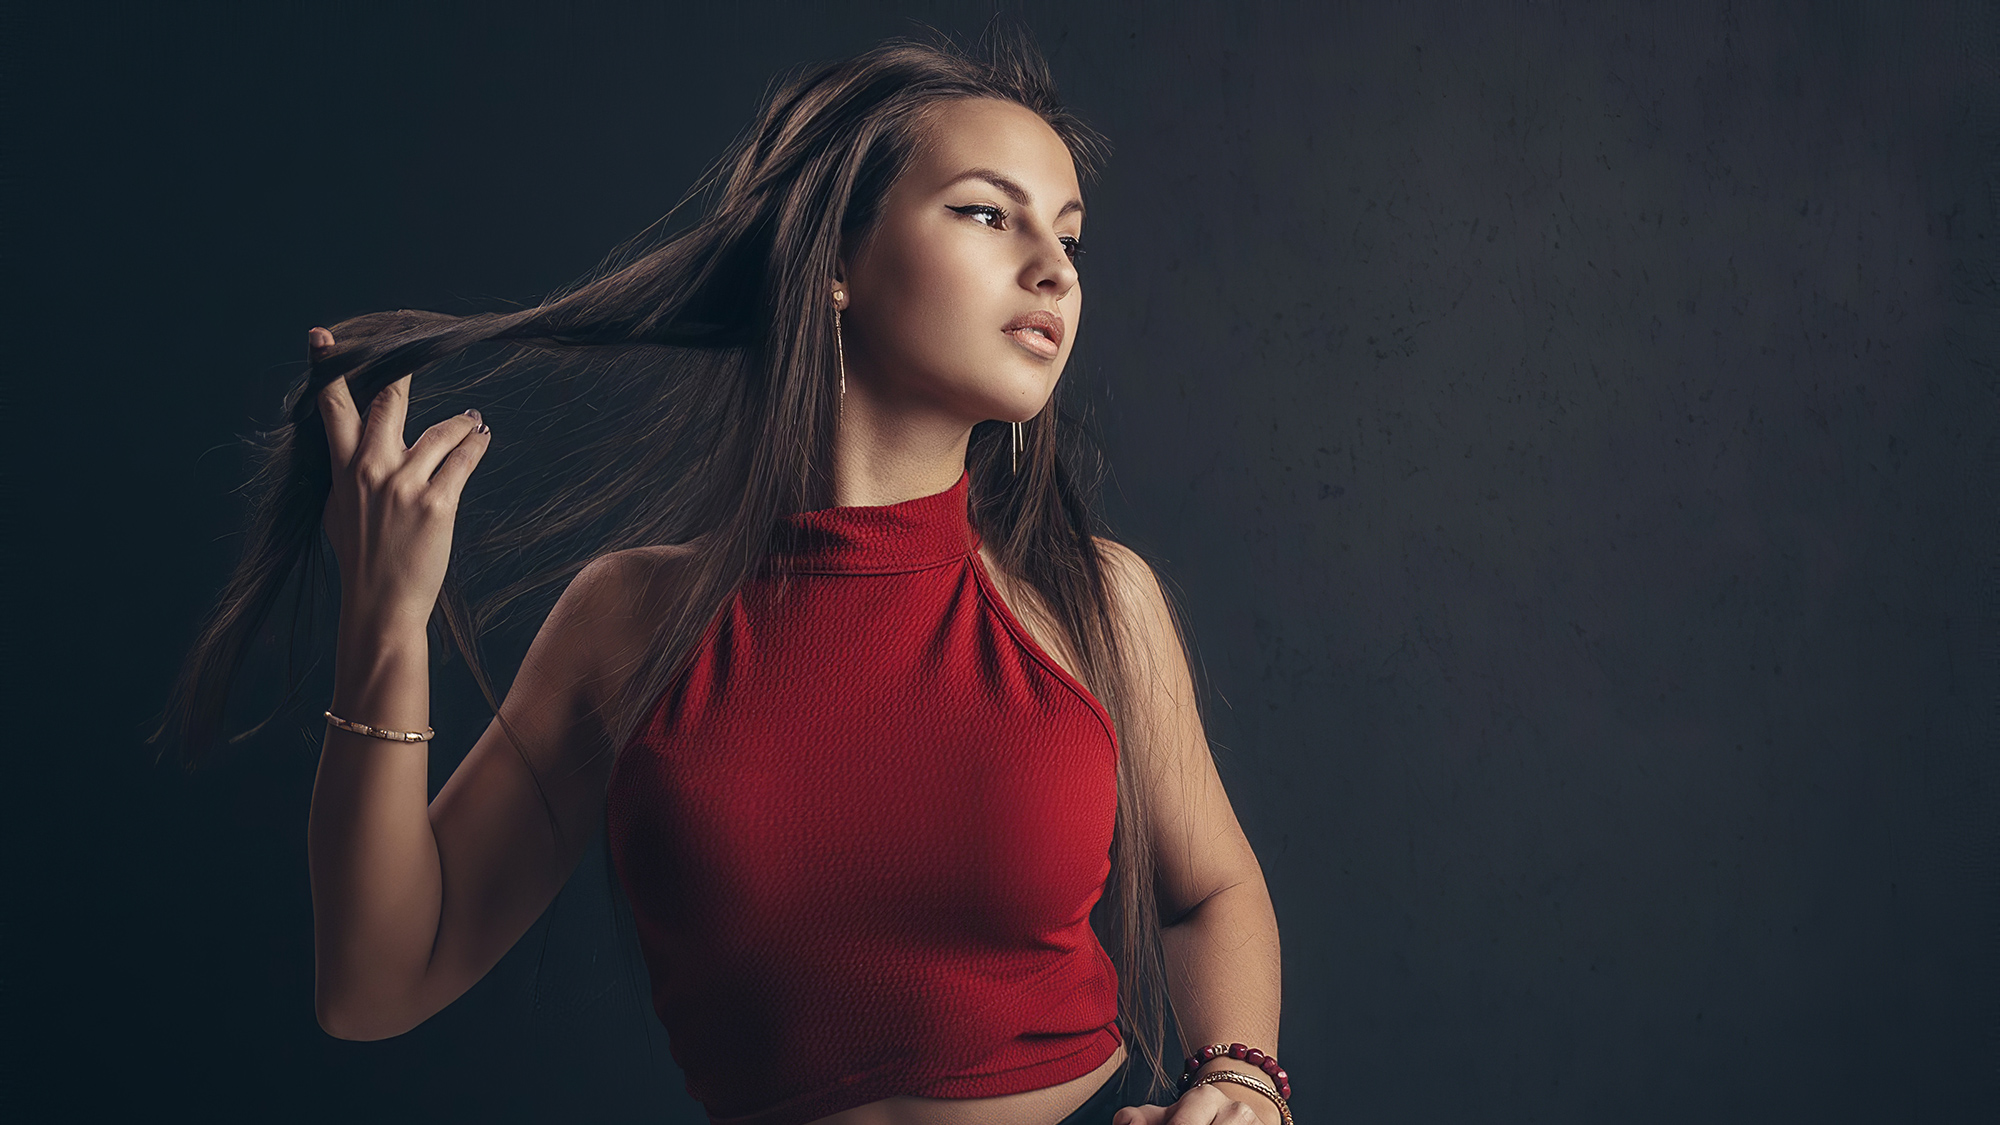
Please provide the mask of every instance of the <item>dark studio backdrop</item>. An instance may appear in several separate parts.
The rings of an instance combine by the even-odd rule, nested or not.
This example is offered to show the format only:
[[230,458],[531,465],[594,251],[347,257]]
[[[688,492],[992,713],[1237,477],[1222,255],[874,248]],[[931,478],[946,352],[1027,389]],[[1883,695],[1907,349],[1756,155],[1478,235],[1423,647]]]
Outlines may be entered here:
[[[1068,377],[1095,414],[1114,472],[1107,513],[1178,587],[1204,664],[1218,762],[1270,881],[1286,950],[1283,1050],[1306,1122],[1955,1122],[1986,1118],[2000,1084],[1994,485],[2000,25],[1981,3],[1771,4],[1030,5],[1022,9],[1074,104],[1116,147],[1089,199],[1086,327]],[[663,214],[742,127],[774,74],[928,25],[970,39],[992,3],[850,5],[77,6],[9,15],[9,273],[20,286],[8,348],[18,600],[9,687],[11,1120],[694,1121],[594,851],[544,920],[465,998],[409,1035],[374,1044],[333,1041],[314,1024],[304,830],[326,674],[227,766],[193,778],[152,766],[138,736],[236,551],[244,460],[235,438],[273,419],[310,327],[378,308],[488,309],[558,288]],[[437,672],[433,781],[440,784],[486,720],[457,663]],[[272,701],[274,654],[247,692]]]

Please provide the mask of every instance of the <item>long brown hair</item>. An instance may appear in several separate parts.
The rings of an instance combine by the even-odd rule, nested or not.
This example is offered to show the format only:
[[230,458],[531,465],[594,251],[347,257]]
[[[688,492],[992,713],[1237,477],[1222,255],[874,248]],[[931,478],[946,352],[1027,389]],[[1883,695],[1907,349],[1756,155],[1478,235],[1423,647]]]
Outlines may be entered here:
[[[650,544],[692,544],[682,596],[661,608],[654,644],[606,718],[614,748],[625,746],[679,671],[713,618],[769,551],[773,527],[827,495],[836,402],[833,309],[825,287],[842,252],[872,231],[882,201],[924,140],[925,113],[947,100],[996,97],[1034,110],[1063,139],[1085,179],[1100,161],[1104,143],[1061,105],[1045,62],[1022,34],[998,34],[975,57],[948,44],[894,39],[849,60],[810,68],[773,87],[754,123],[688,197],[709,197],[696,223],[651,249],[627,248],[585,280],[529,309],[464,316],[406,310],[361,315],[334,326],[335,348],[315,360],[284,400],[284,423],[258,436],[251,523],[241,559],[194,645],[155,733],[192,768],[214,759],[229,689],[271,610],[293,588],[295,632],[309,573],[325,574],[320,524],[332,477],[316,392],[343,375],[359,403],[408,372],[419,372],[413,407],[478,390],[484,403],[553,391],[579,400],[539,408],[536,421],[566,420],[559,455],[540,460],[543,497],[482,521],[467,502],[434,624],[497,713],[500,708],[475,641],[510,604],[560,583],[603,552]],[[1092,514],[1101,465],[1059,397],[1024,427],[1026,454],[1018,474],[1011,470],[1008,426],[994,421],[974,427],[968,451],[972,521],[1004,570],[1023,585],[1072,646],[1081,674],[1125,733],[1126,661]],[[1151,849],[1128,753],[1120,753],[1111,876],[1096,921],[1118,971],[1120,1024],[1155,1092],[1164,1085],[1165,992]],[[504,573],[485,597],[468,599],[468,582]]]

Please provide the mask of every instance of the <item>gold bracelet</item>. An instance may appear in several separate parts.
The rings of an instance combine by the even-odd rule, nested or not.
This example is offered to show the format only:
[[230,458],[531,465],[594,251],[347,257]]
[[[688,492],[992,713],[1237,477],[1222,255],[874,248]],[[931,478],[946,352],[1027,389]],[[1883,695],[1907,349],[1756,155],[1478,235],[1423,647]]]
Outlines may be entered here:
[[1225,1082],[1243,1085],[1255,1090],[1270,1100],[1278,1109],[1283,1125],[1293,1125],[1293,1117],[1286,1102],[1275,1089],[1241,1072],[1224,1069],[1199,1079],[1190,1085],[1189,1089],[1220,1082]]
[[339,729],[366,736],[392,741],[409,743],[429,741],[434,738],[435,730],[427,726],[422,732],[390,730],[344,719],[327,710],[324,715],[329,723]]

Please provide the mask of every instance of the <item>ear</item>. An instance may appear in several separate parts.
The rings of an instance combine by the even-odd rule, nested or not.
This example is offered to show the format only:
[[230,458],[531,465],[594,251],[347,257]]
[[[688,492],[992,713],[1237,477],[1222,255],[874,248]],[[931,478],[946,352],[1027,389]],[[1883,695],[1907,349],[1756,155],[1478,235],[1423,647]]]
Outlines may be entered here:
[[852,301],[846,282],[846,265],[844,261],[837,261],[833,274],[826,287],[831,296],[837,309],[843,309]]

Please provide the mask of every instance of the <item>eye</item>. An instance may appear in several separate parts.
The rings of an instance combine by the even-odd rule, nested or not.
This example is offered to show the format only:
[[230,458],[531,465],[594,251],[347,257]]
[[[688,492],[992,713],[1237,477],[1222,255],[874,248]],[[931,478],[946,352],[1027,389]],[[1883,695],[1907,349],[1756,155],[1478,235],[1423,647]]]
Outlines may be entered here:
[[997,206],[976,204],[964,206],[951,206],[947,208],[959,214],[971,216],[977,219],[982,216],[990,216],[994,222],[981,224],[998,228],[1006,221],[1007,213]]
[[[970,217],[993,229],[1004,229],[1008,214],[1004,209],[994,205],[973,204],[962,206],[947,206],[948,210]],[[1059,240],[1070,260],[1074,261],[1084,253],[1084,246],[1079,238],[1072,236],[1060,236]]]

